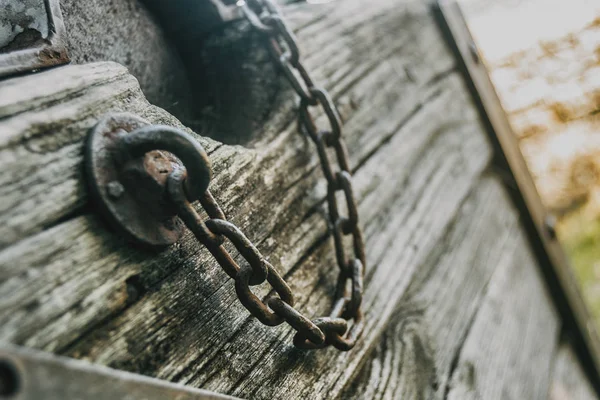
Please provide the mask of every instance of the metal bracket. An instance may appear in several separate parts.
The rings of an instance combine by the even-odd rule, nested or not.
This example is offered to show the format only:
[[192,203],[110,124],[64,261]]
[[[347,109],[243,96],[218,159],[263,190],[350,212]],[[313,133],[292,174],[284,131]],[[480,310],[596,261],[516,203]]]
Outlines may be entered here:
[[8,4],[4,1],[0,19],[0,28],[6,28],[0,36],[0,77],[6,76],[41,68],[62,64],[69,61],[64,40],[65,31],[59,4],[59,0],[8,0]]
[[182,161],[184,161],[189,173],[186,183],[186,192],[189,199],[193,201],[206,191],[211,177],[210,161],[201,145],[192,137],[179,130],[165,126],[152,126],[146,121],[130,114],[110,114],[102,119],[90,132],[86,145],[86,167],[91,196],[104,216],[117,230],[128,238],[140,243],[152,246],[165,246],[176,242],[184,232],[184,225],[177,215],[177,208],[168,200],[166,186],[168,177],[175,169],[184,169]]
[[47,400],[90,399],[98,400],[131,399],[160,400],[165,399],[196,400],[226,400],[235,398],[228,396],[127,372],[112,369],[69,358],[56,356],[48,353],[7,344],[0,344],[0,399],[15,400],[43,399]]

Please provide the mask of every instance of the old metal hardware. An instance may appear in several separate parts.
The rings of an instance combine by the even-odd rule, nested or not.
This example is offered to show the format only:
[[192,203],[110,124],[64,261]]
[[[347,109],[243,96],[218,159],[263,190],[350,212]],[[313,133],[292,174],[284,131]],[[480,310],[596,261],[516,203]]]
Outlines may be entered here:
[[79,399],[109,400],[126,398],[156,400],[160,399],[205,400],[234,399],[232,397],[168,382],[157,379],[92,364],[82,361],[53,355],[48,353],[7,344],[0,344],[0,399],[29,400],[39,399],[52,400]]
[[[265,325],[274,326],[286,322],[297,331],[292,343],[302,349],[322,348],[331,345],[345,352],[353,348],[364,327],[364,321],[361,309],[365,263],[364,241],[358,222],[358,210],[353,194],[348,155],[342,136],[341,120],[333,101],[325,90],[315,87],[308,73],[299,60],[299,51],[293,35],[272,4],[267,2],[249,6],[244,2],[237,2],[251,24],[268,37],[270,49],[301,98],[299,119],[301,128],[314,140],[328,186],[327,200],[339,272],[334,305],[329,316],[311,320],[294,308],[294,299],[290,288],[273,267],[238,227],[229,222],[208,189],[211,172],[209,162],[203,149],[191,136],[169,127],[149,126],[131,115],[111,115],[102,120],[91,132],[87,147],[87,167],[92,195],[108,218],[130,237],[147,244],[162,245],[174,242],[181,235],[180,220],[188,227],[234,281],[239,300],[249,312]],[[265,282],[266,280],[276,292],[265,301],[258,298],[249,287]],[[318,128],[310,109],[319,105],[328,120],[329,129]],[[248,264],[239,266],[222,244],[228,238]],[[348,217],[341,216],[336,195],[343,194],[348,212]],[[210,218],[204,222],[191,203],[198,200]],[[353,256],[346,256],[344,237],[352,238]],[[339,170],[333,170],[329,152],[335,153]],[[264,7],[260,15],[256,13],[256,5]],[[156,150],[166,150],[174,154],[163,153]]]
[[64,41],[64,26],[58,0],[9,0],[3,3],[0,18],[0,28],[0,77],[11,75],[23,72],[65,63],[69,61]]
[[[169,174],[182,166],[180,159],[185,162],[191,176],[188,180],[188,194],[198,197],[208,185],[210,178],[210,163],[201,146],[183,132],[169,127],[150,126],[147,122],[128,114],[118,114],[104,119],[92,129],[86,145],[87,171],[90,190],[97,203],[100,210],[113,226],[127,237],[148,245],[159,246],[169,245],[177,241],[183,232],[183,225],[176,215],[177,211],[165,197],[164,187]],[[168,152],[159,150],[168,150],[178,154],[179,159]]]
[[[340,274],[336,295],[337,301],[330,316],[311,320],[294,308],[294,297],[289,287],[273,267],[240,229],[228,221],[208,189],[211,174],[209,161],[200,144],[192,136],[171,127],[154,126],[127,113],[106,116],[90,132],[86,148],[86,168],[92,196],[108,220],[128,237],[147,245],[167,245],[181,236],[181,220],[207,248],[224,270],[235,282],[235,287],[239,300],[249,312],[265,325],[274,326],[286,321],[299,332],[294,336],[294,345],[303,348],[318,348],[332,345],[341,350],[348,350],[352,348],[362,328],[362,315],[360,308],[362,294],[363,262],[356,258],[346,265]],[[336,209],[335,237],[341,237],[343,229],[349,229],[354,235],[358,228],[352,226],[357,220],[356,212],[350,212],[349,218],[340,218]],[[265,282],[269,283],[276,293],[264,302],[252,293],[251,286]],[[248,264],[239,266],[223,245],[228,238]],[[350,195],[349,174],[341,171],[338,175],[342,190]],[[191,203],[198,200],[210,217],[204,222]],[[338,260],[345,260],[342,241],[335,239]],[[352,327],[348,332],[348,323],[345,318],[355,319]],[[346,282],[350,280],[351,292],[347,293]]]
[[[237,4],[241,7],[249,23],[266,38],[269,50],[280,66],[289,83],[300,98],[299,126],[310,136],[317,148],[323,172],[328,182],[328,191],[327,198],[330,222],[332,226],[337,261],[340,272],[338,280],[336,298],[340,299],[331,311],[331,317],[336,318],[341,317],[348,321],[354,321],[350,330],[344,335],[337,332],[332,326],[321,321],[323,329],[329,332],[326,342],[341,350],[350,350],[360,335],[364,325],[362,312],[360,308],[362,297],[362,285],[366,259],[362,234],[358,222],[358,213],[352,190],[350,169],[347,150],[342,137],[342,122],[334,102],[325,90],[316,86],[300,59],[300,51],[294,35],[285,22],[275,4],[268,0],[239,0]],[[328,128],[323,129],[318,127],[310,110],[319,106],[327,118]],[[338,192],[343,192],[348,211],[348,217],[340,217],[336,196]],[[294,340],[296,345],[306,347],[318,347],[319,343],[306,341],[307,336],[299,333]],[[348,258],[345,253],[343,242],[344,236],[351,236],[353,244],[353,256]],[[328,152],[334,152],[339,170],[334,173]],[[350,296],[346,294],[348,283],[351,285]]]

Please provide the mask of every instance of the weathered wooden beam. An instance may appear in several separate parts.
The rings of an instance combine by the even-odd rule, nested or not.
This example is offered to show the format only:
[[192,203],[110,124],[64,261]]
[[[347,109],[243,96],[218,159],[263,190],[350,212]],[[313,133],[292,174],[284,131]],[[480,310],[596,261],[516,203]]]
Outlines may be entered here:
[[160,400],[165,398],[183,400],[235,400],[231,397],[126,372],[95,365],[85,362],[16,346],[1,344],[0,349],[0,396],[6,398],[58,400],[92,398],[96,400],[131,399]]
[[513,251],[510,264],[495,271],[487,290],[487,294],[460,351],[457,355],[456,364],[450,385],[448,399],[523,398],[543,398],[547,396],[553,361],[560,331],[559,317],[551,302],[549,294],[544,286],[543,278],[535,267],[535,258],[522,239]]
[[[361,1],[348,0],[315,7],[301,3],[284,8],[299,38],[308,67],[332,94],[343,116],[361,222],[365,232],[368,254],[365,301],[367,328],[359,344],[350,354],[335,351],[303,352],[291,346],[292,331],[287,327],[267,328],[251,318],[237,300],[231,281],[190,234],[164,251],[151,253],[131,247],[108,229],[89,205],[82,167],[83,140],[89,128],[106,112],[130,111],[150,121],[182,127],[171,115],[147,103],[133,77],[117,64],[103,63],[69,67],[0,83],[0,107],[0,196],[2,203],[0,221],[0,340],[66,355],[117,368],[242,397],[257,398],[343,398],[344,391],[391,334],[408,344],[399,379],[443,398],[465,340],[488,295],[490,282],[513,261],[509,250],[516,248],[520,230],[515,214],[492,177],[483,179],[492,152],[473,106],[427,6],[376,0],[365,7]],[[335,280],[334,256],[324,213],[325,187],[314,148],[296,129],[296,100],[290,91],[277,92],[271,113],[252,126],[246,146],[229,146],[196,135],[211,156],[216,174],[210,188],[230,219],[246,233],[290,283],[302,311],[314,317],[328,312]],[[430,390],[416,371],[423,370],[432,383]],[[556,329],[551,326],[543,337],[556,337]],[[266,296],[268,287],[255,288],[257,295]]]
[[570,328],[576,332],[579,337],[579,344],[586,355],[588,367],[596,376],[600,376],[600,337],[594,325],[589,323],[591,316],[569,260],[561,244],[557,239],[554,227],[555,220],[543,203],[529,168],[521,151],[517,136],[514,132],[484,63],[479,58],[478,51],[475,47],[466,20],[458,3],[441,0],[438,5],[453,46],[460,57],[461,63],[470,86],[474,91],[474,97],[485,114],[516,184],[526,212],[537,235],[535,241],[538,245],[542,254],[540,258],[547,269],[545,273],[555,290],[555,300]]
[[[511,392],[513,398],[545,398],[559,328],[557,317],[542,288],[543,283],[524,239],[517,212],[493,175],[486,175],[480,182],[464,204],[437,250],[408,289],[381,341],[357,377],[345,391],[342,399],[355,395],[360,398],[479,398],[504,398]],[[520,290],[528,289],[528,295],[511,293],[514,285],[495,287],[503,282],[499,277],[518,279]],[[528,306],[515,307],[514,302]],[[498,393],[496,388],[502,388],[505,392]]]
[[572,346],[568,341],[561,343],[556,354],[554,362],[554,371],[549,396],[549,400],[596,400],[598,397],[584,372]]
[[502,188],[494,177],[486,176],[477,185],[464,202],[453,223],[449,225],[440,242],[414,277],[411,284],[394,312],[393,317],[372,354],[366,360],[359,374],[346,389],[342,398],[350,398],[353,394],[360,398],[444,398],[449,389],[450,379],[454,372],[458,355],[487,294],[487,288],[494,271],[507,268],[513,261],[512,255],[522,239],[517,215]]

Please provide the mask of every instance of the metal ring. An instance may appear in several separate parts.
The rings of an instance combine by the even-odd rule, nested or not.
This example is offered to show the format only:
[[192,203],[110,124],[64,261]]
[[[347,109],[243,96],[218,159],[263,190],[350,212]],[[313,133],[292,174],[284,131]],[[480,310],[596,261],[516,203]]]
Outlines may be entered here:
[[260,18],[249,6],[244,0],[236,2],[238,6],[242,11],[247,20],[249,21],[253,28],[262,33],[269,34],[274,32],[274,28],[270,26],[263,23]]
[[212,175],[211,163],[204,149],[197,140],[190,135],[178,129],[172,127],[159,125],[149,125],[119,136],[116,151],[122,162],[139,157],[153,150],[163,150],[171,153],[180,159],[188,172],[187,177],[184,183],[188,200],[192,202],[199,198],[208,188]]
[[356,259],[352,262],[351,271],[352,272],[351,279],[352,285],[351,294],[351,298],[347,303],[344,311],[343,316],[348,318],[352,318],[356,316],[361,305],[362,301],[363,279],[363,266],[361,260]]
[[270,22],[274,24],[277,27],[279,35],[283,38],[283,42],[285,43],[288,48],[289,54],[288,58],[290,63],[295,67],[299,64],[299,57],[300,57],[298,45],[296,40],[291,30],[287,26],[281,17],[277,15],[270,15]]
[[[358,223],[358,212],[357,205],[354,199],[350,172],[345,171],[339,171],[336,176],[336,181],[344,193],[348,212],[348,217],[342,219],[342,227],[343,233],[347,235],[353,232]],[[335,191],[333,195],[335,197]]]
[[217,247],[223,243],[224,239],[222,235],[216,234],[207,228],[199,215],[188,200],[186,196],[183,184],[186,178],[186,169],[177,169],[170,174],[167,181],[167,186],[171,200],[178,206],[178,216],[183,220],[185,224],[194,234],[198,240],[208,248]]
[[319,345],[325,342],[325,335],[320,328],[294,308],[279,298],[275,297],[267,300],[267,305],[277,314],[285,319],[287,323],[303,335],[313,343]]
[[[279,325],[283,322],[283,318],[268,309],[266,305],[250,290],[250,281],[253,271],[250,266],[246,265],[241,267],[235,280],[235,286],[236,292],[240,301],[245,308],[261,322],[266,325],[271,326]],[[294,302],[293,296],[289,287],[276,271],[269,265],[269,271],[267,279],[268,281],[283,301],[293,306]]]
[[243,233],[240,229],[229,221],[217,219],[205,220],[205,224],[212,233],[225,236],[230,240],[241,255],[249,264],[253,272],[250,282],[251,285],[256,285],[266,281],[268,274],[268,269],[267,262],[262,255],[254,245]]
[[313,323],[325,334],[326,338],[325,343],[312,343],[302,332],[298,332],[294,335],[293,344],[297,347],[303,349],[314,349],[326,347],[329,343],[327,338],[333,335],[344,335],[347,330],[347,323],[344,319],[340,318],[323,317],[313,320]]
[[346,334],[340,334],[336,332],[332,332],[331,334],[327,335],[326,342],[341,351],[348,351],[352,349],[355,345],[358,339],[362,333],[364,329],[364,321],[362,311],[358,310],[357,314],[354,319],[354,323],[350,329]]
[[311,90],[311,94],[318,100],[322,107],[327,117],[331,127],[331,134],[336,138],[341,137],[341,119],[339,115],[332,99],[327,91],[321,88],[313,87]]

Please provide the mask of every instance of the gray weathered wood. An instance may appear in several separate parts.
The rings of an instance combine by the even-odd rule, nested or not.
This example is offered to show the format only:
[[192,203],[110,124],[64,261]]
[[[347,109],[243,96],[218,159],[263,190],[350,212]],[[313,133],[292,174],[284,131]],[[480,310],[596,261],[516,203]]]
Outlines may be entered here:
[[552,369],[552,362],[557,344],[559,329],[559,321],[541,277],[536,268],[532,268],[535,264],[530,250],[526,248],[522,239],[519,245],[513,251],[510,264],[496,270],[490,282],[487,295],[483,302],[460,352],[457,355],[456,365],[452,377],[448,399],[476,399],[499,398],[515,399],[528,398],[546,398]]
[[552,218],[542,201],[534,180],[512,127],[483,62],[476,62],[472,56],[470,45],[473,40],[466,22],[457,3],[441,2],[441,10],[448,28],[451,32],[467,71],[470,80],[476,91],[480,102],[495,132],[499,144],[511,170],[514,178],[544,251],[560,288],[560,293],[556,294],[564,304],[568,304],[568,311],[571,315],[572,324],[577,326],[580,339],[589,350],[591,361],[596,369],[600,372],[600,337],[596,331],[594,324],[589,323],[591,316],[585,301],[574,270],[567,255],[560,242],[552,239],[552,235],[548,231],[548,221]]
[[524,240],[517,214],[494,177],[485,176],[464,204],[454,224],[447,234],[438,253],[433,255],[428,268],[424,268],[421,278],[411,286],[377,347],[354,382],[345,391],[346,398],[356,394],[362,398],[443,398],[453,399],[530,398],[545,398],[552,371],[558,330],[557,317],[542,287],[543,283]]
[[516,247],[523,245],[517,215],[496,179],[487,175],[476,186],[463,204],[454,221],[447,229],[439,245],[419,271],[395,311],[389,326],[384,332],[381,340],[356,379],[346,390],[346,398],[356,394],[363,398],[444,398],[448,388],[448,383],[455,367],[458,355],[486,296],[488,285],[494,271],[508,268],[513,261],[512,255]]
[[[145,100],[134,78],[117,64],[105,63],[66,67],[1,83],[0,108],[0,155],[4,168],[0,172],[0,339],[125,370],[247,398],[334,398],[376,392],[387,398],[401,392],[406,398],[444,397],[469,342],[477,343],[476,327],[483,324],[486,308],[498,298],[506,275],[521,259],[526,281],[539,289],[532,294],[545,303],[540,325],[510,325],[518,332],[539,332],[551,358],[558,328],[557,318],[543,292],[514,210],[503,195],[496,178],[486,173],[492,152],[470,99],[427,6],[375,0],[367,6],[356,0],[322,5],[292,4],[284,8],[298,35],[307,64],[317,80],[330,90],[345,120],[345,133],[354,173],[354,185],[368,252],[365,299],[367,328],[358,346],[349,354],[335,351],[301,352],[291,345],[292,330],[284,325],[269,329],[250,317],[237,300],[231,281],[188,233],[179,244],[155,254],[133,248],[109,231],[89,205],[82,173],[82,142],[88,129],[107,111],[130,111],[153,122],[181,126],[177,120]],[[292,285],[300,310],[315,317],[328,312],[335,280],[334,255],[324,216],[325,185],[312,144],[296,131],[295,96],[288,90],[280,94],[267,122],[254,125],[253,140],[245,146],[229,146],[198,136],[213,161],[215,176],[210,188],[230,219],[242,229]],[[394,383],[389,389],[364,383],[383,353],[391,366],[383,379]],[[550,370],[541,368],[536,382],[548,386]],[[254,288],[259,297],[268,294],[267,287]],[[514,310],[500,307],[499,313],[506,316]],[[533,344],[528,340],[522,345],[532,352]],[[383,350],[394,343],[394,354]]]
[[[10,395],[6,394],[7,387],[2,387],[2,397],[6,399],[33,400],[40,399],[49,400],[82,399],[92,398],[98,400],[131,399],[158,400],[168,399],[187,400],[233,400],[235,398],[214,393],[112,369],[65,357],[60,357],[47,353],[10,345],[1,345],[0,350],[0,359],[4,363],[10,362],[17,392]],[[7,377],[2,375],[2,383],[6,382]]]
[[595,400],[599,397],[594,391],[580,365],[571,345],[567,342],[564,342],[559,345],[554,364],[554,371],[552,379],[549,397],[550,400]]

